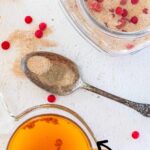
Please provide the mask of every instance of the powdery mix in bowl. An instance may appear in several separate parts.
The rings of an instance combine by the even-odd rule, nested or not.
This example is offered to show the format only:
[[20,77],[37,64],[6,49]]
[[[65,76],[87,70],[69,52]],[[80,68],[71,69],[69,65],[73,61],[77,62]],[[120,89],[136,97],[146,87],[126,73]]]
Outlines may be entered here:
[[92,17],[94,17],[97,22],[101,23],[110,29],[125,32],[130,32],[139,31],[144,29],[150,26],[150,1],[148,0],[85,0],[86,3]]
[[[61,0],[61,2],[66,11],[76,25],[86,38],[88,42],[93,45],[97,48],[106,52],[110,54],[117,55],[122,55],[127,54],[134,53],[150,45],[150,35],[148,30],[146,30],[150,23],[150,11],[149,13],[150,4],[149,6],[150,1],[146,0],[135,0],[138,2],[133,2],[134,0],[77,0]],[[135,34],[143,29],[147,31],[140,33],[140,35]],[[99,23],[104,24],[104,28],[98,25]],[[111,31],[119,31],[117,33]]]

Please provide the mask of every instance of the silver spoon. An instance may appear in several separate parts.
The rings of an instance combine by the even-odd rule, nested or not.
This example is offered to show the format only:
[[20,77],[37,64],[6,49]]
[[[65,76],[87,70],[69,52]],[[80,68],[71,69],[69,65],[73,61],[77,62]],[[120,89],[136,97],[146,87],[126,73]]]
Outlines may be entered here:
[[[69,59],[57,54],[49,52],[34,52],[25,56],[22,60],[22,61],[21,65],[24,72],[29,79],[38,86],[47,91],[58,95],[62,96],[70,94],[76,90],[81,88],[98,94],[125,105],[135,110],[143,115],[143,116],[150,117],[150,105],[148,104],[137,103],[114,95],[102,90],[95,87],[84,82],[83,81],[80,76],[79,73],[77,65]],[[38,74],[33,71],[29,66],[29,62],[32,58],[37,57],[37,56],[41,58],[41,57],[49,61],[51,65],[51,66],[46,72],[42,74]],[[69,78],[67,80],[66,76],[67,77]],[[41,61],[38,62],[41,63]]]

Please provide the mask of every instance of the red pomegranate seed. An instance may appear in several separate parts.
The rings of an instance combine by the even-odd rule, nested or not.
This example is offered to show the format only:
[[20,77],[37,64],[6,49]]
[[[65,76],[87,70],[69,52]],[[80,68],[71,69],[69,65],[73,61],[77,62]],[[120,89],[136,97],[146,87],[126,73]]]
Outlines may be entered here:
[[56,96],[54,95],[49,95],[47,98],[48,102],[52,103],[56,101]]
[[99,12],[102,10],[102,3],[99,2],[95,0],[93,0],[90,4],[89,2],[89,7],[93,10]]
[[122,17],[126,17],[128,15],[128,11],[125,9],[123,9]]
[[134,17],[132,17],[130,21],[134,24],[137,24],[138,23],[138,19],[135,15]]
[[138,0],[131,0],[131,3],[134,5],[138,3],[140,1]]
[[117,13],[115,14],[122,15],[123,13],[123,9],[121,7],[117,7],[115,11]]
[[134,45],[129,43],[129,44],[126,45],[126,47],[129,51],[130,50],[134,48]]
[[39,29],[43,31],[47,28],[47,24],[43,22],[39,24]]
[[43,31],[41,30],[37,30],[35,33],[35,37],[40,38],[44,37],[43,36]]
[[143,11],[144,14],[148,14],[148,8],[144,8]]
[[3,50],[8,50],[10,47],[10,43],[7,41],[3,41],[5,42],[2,42],[1,46]]
[[138,131],[134,131],[133,133],[132,131],[132,138],[134,139],[138,139],[140,137],[140,133]]
[[127,4],[127,0],[121,0],[120,3],[122,5],[126,5]]
[[28,24],[32,23],[33,20],[31,16],[26,16],[25,18],[25,22]]

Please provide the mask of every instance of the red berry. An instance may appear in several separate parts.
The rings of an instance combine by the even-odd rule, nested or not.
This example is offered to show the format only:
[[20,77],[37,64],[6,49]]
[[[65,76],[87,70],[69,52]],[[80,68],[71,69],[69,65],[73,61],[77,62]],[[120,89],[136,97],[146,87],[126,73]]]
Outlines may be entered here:
[[99,12],[102,10],[102,4],[99,2],[95,0],[93,0],[93,1],[89,3],[89,6],[91,9],[96,11]]
[[140,133],[138,131],[134,131],[133,133],[132,131],[132,138],[134,139],[138,139],[140,137]]
[[134,17],[132,17],[130,21],[134,24],[137,24],[138,23],[138,19],[135,15]]
[[126,45],[126,47],[129,51],[130,50],[134,48],[134,45],[129,43],[129,44]]
[[43,36],[43,31],[41,30],[37,30],[35,33],[35,37],[40,38],[44,37]]
[[123,9],[122,17],[126,17],[128,15],[128,11],[125,9]]
[[48,101],[48,102],[52,103],[56,101],[56,99],[55,95],[49,95],[47,99]]
[[115,11],[117,13],[115,14],[122,15],[123,13],[123,9],[121,7],[117,7]]
[[43,22],[39,24],[39,29],[43,31],[47,28],[47,24]]
[[138,3],[140,1],[138,0],[131,0],[131,2],[133,5]]
[[25,22],[28,24],[32,23],[33,20],[31,16],[26,16],[25,18]]
[[3,41],[5,42],[2,42],[1,46],[3,50],[8,50],[10,47],[10,43],[7,41]]

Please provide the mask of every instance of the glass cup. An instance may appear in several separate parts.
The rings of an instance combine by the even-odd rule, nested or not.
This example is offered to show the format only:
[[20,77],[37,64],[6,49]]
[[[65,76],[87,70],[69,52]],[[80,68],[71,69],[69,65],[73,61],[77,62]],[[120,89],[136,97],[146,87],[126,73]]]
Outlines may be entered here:
[[[43,104],[39,105],[29,108],[18,115],[15,115],[10,112],[6,103],[2,101],[2,103],[4,107],[12,118],[15,120],[15,128],[12,132],[13,134],[7,138],[7,142],[5,149],[8,150],[14,150],[12,145],[14,140],[17,143],[16,137],[17,133],[21,127],[25,127],[21,129],[31,128],[34,127],[35,123],[35,119],[38,117],[41,117],[41,120],[43,116],[52,116],[59,117],[68,121],[74,125],[72,126],[76,126],[84,136],[86,141],[88,141],[87,145],[88,144],[90,146],[88,150],[112,150],[108,147],[107,149],[107,146],[101,147],[102,145],[100,144],[101,142],[97,140],[94,134],[90,128],[86,123],[82,117],[72,110],[66,107],[55,104]],[[31,121],[27,126],[27,122],[28,122],[32,120],[33,121],[31,125]],[[108,141],[103,141],[106,142]],[[48,119],[47,121],[49,121]],[[34,125],[33,123],[34,121]],[[26,123],[26,127],[25,125]],[[24,132],[23,130],[22,132]],[[32,132],[31,130],[30,132]]]
[[112,30],[102,23],[97,21],[91,14],[85,3],[85,0],[60,0],[60,3],[62,7],[65,11],[69,19],[74,26],[88,42],[94,46],[99,50],[101,50],[105,51],[105,52],[115,56],[118,55],[132,54],[137,52],[141,50],[150,45],[150,28],[148,28],[135,32],[121,32]]

